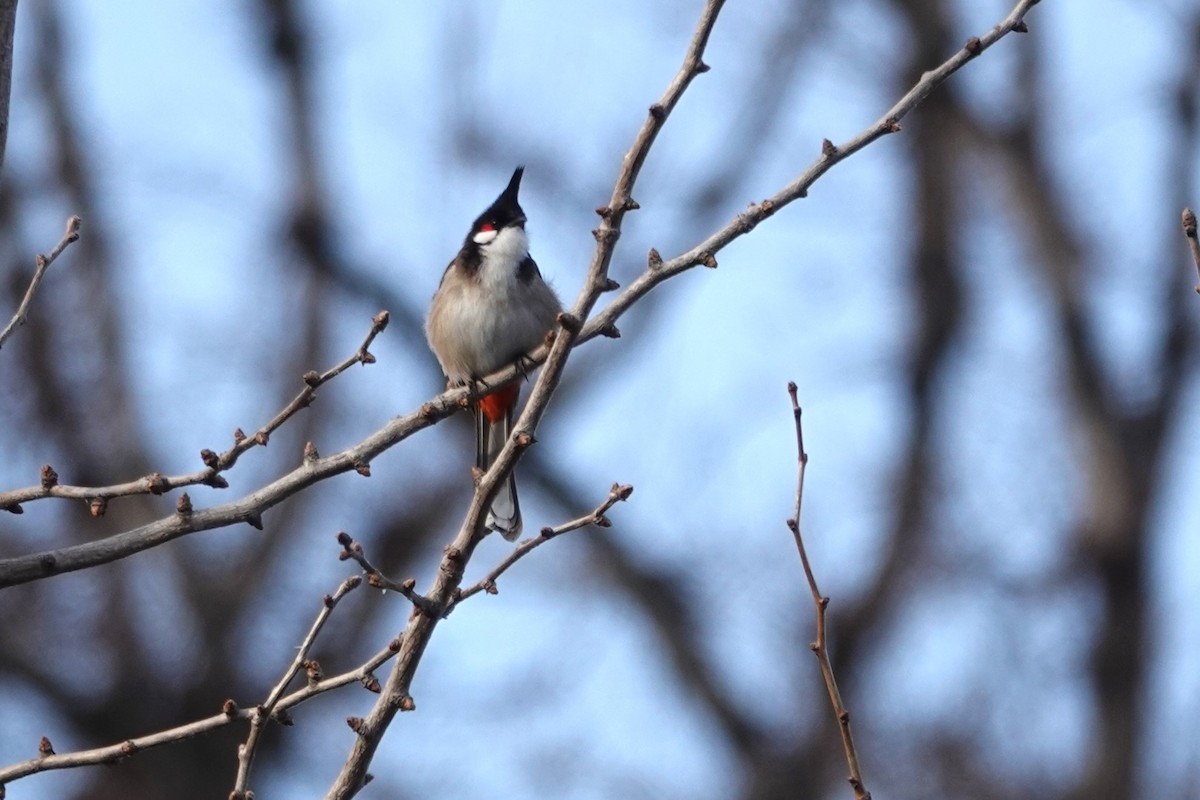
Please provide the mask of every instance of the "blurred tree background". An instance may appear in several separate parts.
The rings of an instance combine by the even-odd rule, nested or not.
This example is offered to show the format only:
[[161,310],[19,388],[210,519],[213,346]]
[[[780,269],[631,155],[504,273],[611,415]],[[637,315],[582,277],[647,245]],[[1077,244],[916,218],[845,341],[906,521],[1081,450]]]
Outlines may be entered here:
[[[1185,1],[1038,4],[1026,35],[1011,35],[955,76],[888,137],[833,169],[810,194],[722,253],[717,271],[694,271],[658,289],[621,321],[622,339],[594,341],[577,351],[521,474],[529,530],[591,510],[617,479],[637,487],[608,530],[576,531],[541,549],[439,627],[413,689],[418,711],[396,719],[374,763],[366,797],[803,798],[850,796],[835,725],[810,650],[813,610],[784,520],[790,512],[796,465],[786,380],[798,381],[810,456],[803,528],[830,608],[831,648],[870,789],[883,798],[1114,798],[1200,796],[1200,648],[1196,346],[1200,305],[1178,220],[1181,207],[1199,202],[1200,8]],[[239,497],[297,464],[306,440],[326,452],[348,446],[442,388],[419,328],[426,304],[469,224],[522,162],[534,257],[568,302],[583,281],[596,217],[638,124],[678,67],[701,3],[362,3],[27,0],[19,8],[9,141],[0,188],[0,312],[6,321],[69,214],[84,218],[83,238],[52,267],[27,323],[0,353],[0,488],[33,485],[44,462],[72,484],[97,485],[198,469],[200,448],[227,449],[234,427],[258,428],[300,388],[299,376],[352,354],[380,307],[393,314],[371,367],[339,376],[309,408],[227,473],[231,488],[191,490],[197,508]],[[333,478],[268,513],[262,533],[245,526],[207,532],[101,567],[0,592],[0,762],[29,759],[45,734],[60,752],[108,744],[215,713],[224,699],[259,703],[286,666],[325,594],[355,569],[337,558],[336,530],[349,530],[388,573],[426,585],[469,497],[470,426],[462,414],[377,458],[370,478]],[[623,284],[642,271],[648,247],[672,256],[792,179],[819,151],[869,125],[923,73],[1008,14],[1010,3],[955,0],[764,0],[725,8],[698,77],[650,155],[611,272]],[[232,784],[242,725],[107,766],[30,777],[8,787],[10,798],[226,797]],[[323,794],[354,739],[343,718],[366,712],[374,697],[349,687],[298,708],[295,728],[270,727],[251,784],[261,798]],[[0,558],[93,540],[172,513],[176,495],[115,500],[98,520],[81,504],[45,500],[0,518]],[[341,604],[313,653],[331,672],[357,665],[402,629],[410,609],[400,597],[360,589]],[[491,536],[467,572],[475,580],[508,551]]]

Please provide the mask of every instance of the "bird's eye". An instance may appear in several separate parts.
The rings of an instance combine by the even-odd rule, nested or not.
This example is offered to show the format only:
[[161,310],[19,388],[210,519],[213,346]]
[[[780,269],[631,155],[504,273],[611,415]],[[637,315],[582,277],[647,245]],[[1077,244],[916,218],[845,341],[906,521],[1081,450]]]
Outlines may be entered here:
[[480,227],[480,232],[487,232],[495,230],[495,225],[491,222],[484,222]]

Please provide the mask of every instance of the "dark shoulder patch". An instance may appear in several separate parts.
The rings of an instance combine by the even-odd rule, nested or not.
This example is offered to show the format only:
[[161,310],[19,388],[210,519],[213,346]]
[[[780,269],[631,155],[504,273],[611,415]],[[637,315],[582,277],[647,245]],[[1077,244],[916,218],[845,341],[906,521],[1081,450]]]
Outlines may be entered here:
[[465,275],[473,277],[478,274],[481,264],[481,256],[479,248],[472,242],[467,242],[464,246],[455,260],[460,266]]
[[517,270],[517,277],[521,282],[526,284],[530,283],[536,278],[540,278],[540,272],[535,262],[528,253]]

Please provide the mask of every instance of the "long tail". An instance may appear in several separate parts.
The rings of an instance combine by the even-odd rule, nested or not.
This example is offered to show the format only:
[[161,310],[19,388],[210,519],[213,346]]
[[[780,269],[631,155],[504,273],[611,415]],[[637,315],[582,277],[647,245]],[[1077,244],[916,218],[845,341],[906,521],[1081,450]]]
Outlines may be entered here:
[[[511,434],[519,388],[519,384],[513,383],[481,399],[476,409],[477,451],[476,465],[482,470],[487,471]],[[499,489],[494,499],[486,521],[488,527],[499,532],[506,540],[513,541],[519,536],[522,528],[522,521],[514,474],[510,472],[506,481]]]

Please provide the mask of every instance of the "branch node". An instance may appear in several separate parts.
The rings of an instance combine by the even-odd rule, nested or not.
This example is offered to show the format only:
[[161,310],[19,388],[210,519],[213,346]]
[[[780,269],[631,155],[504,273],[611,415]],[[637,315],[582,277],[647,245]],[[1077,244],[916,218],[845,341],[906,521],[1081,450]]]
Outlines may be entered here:
[[[200,456],[204,464],[211,469],[218,469],[219,460],[216,453],[209,449],[205,448],[200,451]],[[237,434],[235,433],[235,439]]]
[[360,475],[364,477],[371,477],[370,462],[356,461],[353,466],[354,470]]
[[89,505],[89,512],[93,518],[103,517],[107,509],[107,499],[102,497],[95,497],[90,500]]
[[268,444],[270,435],[268,431],[264,430],[259,430],[253,437],[255,444],[266,447]]
[[695,67],[694,72],[697,74],[702,74],[708,72],[711,68],[708,64],[701,60],[698,60]]
[[305,384],[311,388],[315,388],[321,385],[322,381],[320,374],[313,370],[309,370],[303,374],[302,379]]
[[161,495],[170,489],[169,481],[163,474],[156,472],[146,477],[147,488],[151,494],[157,495]]
[[384,309],[379,311],[372,319],[372,332],[376,334],[380,333],[388,326],[390,319],[390,314],[388,310]]
[[621,338],[621,334],[619,328],[613,324],[609,324],[601,328],[599,332],[602,336],[615,339]]
[[177,499],[176,508],[177,513],[183,516],[190,515],[193,511],[193,507],[191,501],[190,496],[187,492],[183,492]]
[[656,270],[660,268],[663,262],[662,258],[658,251],[654,248],[650,248],[648,255],[648,269],[652,270]]
[[365,735],[366,730],[364,718],[351,716],[346,719],[347,725],[357,734],[361,736]]
[[1027,33],[1029,29],[1025,21],[1020,19],[1013,27],[1012,31],[1019,33]]
[[608,219],[612,213],[611,209],[607,206],[600,206],[595,209],[595,213],[603,219]]
[[609,292],[618,290],[620,288],[620,284],[614,280],[606,277],[604,284],[601,288],[601,292]]
[[42,757],[50,756],[55,754],[52,744],[47,736],[42,736],[39,743],[38,750],[39,756]]
[[582,326],[581,321],[575,316],[565,311],[559,313],[556,318],[557,324],[562,328],[574,334],[579,332]]
[[59,477],[56,471],[48,463],[42,466],[40,474],[40,481],[43,489],[48,490],[58,485]]
[[244,431],[240,427],[236,427],[233,436],[235,445],[240,445],[246,438]]
[[837,147],[826,137],[822,142],[822,154],[827,158],[832,158],[837,156],[839,152]]
[[651,117],[660,122],[665,118],[666,114],[664,107],[658,103],[654,103],[649,108],[649,113]]
[[260,531],[264,530],[262,515],[256,512],[246,515],[245,522],[256,529]]
[[965,42],[964,49],[972,56],[978,56],[982,51],[982,43],[978,37],[971,37]]
[[640,204],[636,200],[629,196],[623,203],[622,206],[623,210],[628,211],[637,210],[641,208]]
[[307,441],[303,450],[303,462],[307,464],[317,461],[320,457],[319,452],[312,441]]

